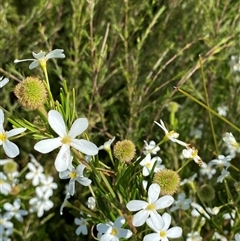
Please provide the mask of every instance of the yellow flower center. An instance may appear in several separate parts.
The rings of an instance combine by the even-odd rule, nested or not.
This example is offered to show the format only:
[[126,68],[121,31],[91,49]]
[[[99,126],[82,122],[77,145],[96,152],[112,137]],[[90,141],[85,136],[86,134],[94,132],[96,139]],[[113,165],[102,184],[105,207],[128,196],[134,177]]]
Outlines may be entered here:
[[113,228],[111,232],[112,235],[117,236],[118,232],[118,230],[114,228]]
[[153,204],[149,204],[146,209],[151,211],[155,209],[155,205]]
[[152,166],[150,162],[148,163],[146,163],[146,167],[149,169],[151,169],[151,165]]
[[193,148],[193,150],[192,154],[193,158],[197,156],[198,154],[198,150]]
[[71,140],[71,138],[67,135],[63,137],[61,141],[63,144],[70,144]]
[[7,138],[6,134],[2,133],[0,133],[0,140],[4,142],[4,140],[5,142]]
[[69,173],[69,177],[73,179],[76,178],[77,174],[74,170],[73,172]]
[[164,231],[160,231],[159,236],[162,238],[166,237],[166,231],[162,230]]

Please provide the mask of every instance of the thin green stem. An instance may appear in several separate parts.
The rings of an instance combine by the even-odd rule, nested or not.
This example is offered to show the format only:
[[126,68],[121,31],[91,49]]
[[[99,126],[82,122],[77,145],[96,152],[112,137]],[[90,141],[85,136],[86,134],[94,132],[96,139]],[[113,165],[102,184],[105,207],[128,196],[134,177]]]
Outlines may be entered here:
[[208,94],[206,86],[206,81],[203,69],[203,66],[201,56],[199,56],[200,68],[201,68],[202,78],[204,90],[206,101],[207,105],[209,109],[207,109],[209,117],[211,129],[214,142],[215,148],[218,155],[219,153],[218,147],[217,143],[216,136],[213,123],[211,114],[209,110],[210,109],[211,109],[210,107]]
[[194,97],[189,94],[180,88],[176,87],[175,88],[184,95],[200,105],[216,116],[223,121],[239,132],[240,132],[240,129],[225,118],[221,116],[216,112],[210,108],[206,105],[202,103],[202,102],[198,100]]

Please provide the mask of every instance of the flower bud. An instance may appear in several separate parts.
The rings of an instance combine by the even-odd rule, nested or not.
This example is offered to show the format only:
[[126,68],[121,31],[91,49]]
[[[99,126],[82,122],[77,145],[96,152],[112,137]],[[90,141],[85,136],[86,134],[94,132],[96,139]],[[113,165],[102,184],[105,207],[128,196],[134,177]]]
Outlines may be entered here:
[[172,195],[176,192],[178,187],[179,187],[180,182],[180,178],[177,172],[172,170],[166,169],[162,169],[164,170],[160,170],[154,174],[153,181],[153,183],[157,183],[160,186],[162,195]]
[[130,161],[134,158],[136,150],[135,145],[132,141],[128,140],[124,140],[122,141],[118,141],[114,147],[114,155],[120,162],[127,163],[132,162]]
[[197,193],[200,199],[204,202],[211,202],[215,197],[215,191],[213,187],[207,184],[205,184],[203,185],[199,188]]
[[47,91],[44,84],[40,79],[33,77],[28,77],[22,81],[18,84],[17,84],[15,88],[14,93],[18,99],[19,102],[22,106],[28,108],[26,109],[34,110],[41,106],[46,102],[47,98]]

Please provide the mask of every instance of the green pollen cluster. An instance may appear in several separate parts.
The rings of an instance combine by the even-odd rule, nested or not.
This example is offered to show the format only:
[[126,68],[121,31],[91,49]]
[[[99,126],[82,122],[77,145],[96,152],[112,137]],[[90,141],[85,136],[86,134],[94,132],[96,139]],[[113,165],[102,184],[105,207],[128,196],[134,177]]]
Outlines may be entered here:
[[118,141],[114,147],[114,155],[119,161],[124,163],[128,163],[134,158],[136,150],[136,148],[133,142],[129,140],[124,140],[122,141]]
[[34,77],[28,77],[22,81],[17,85],[16,86],[14,90],[14,93],[18,99],[19,103],[24,107],[31,110],[34,110],[44,105],[47,99],[47,91],[42,80]]
[[164,169],[155,173],[153,180],[153,183],[158,183],[161,189],[161,194],[164,195],[172,195],[176,192],[178,187],[179,187],[180,182],[180,178],[177,172],[176,172],[172,170]]

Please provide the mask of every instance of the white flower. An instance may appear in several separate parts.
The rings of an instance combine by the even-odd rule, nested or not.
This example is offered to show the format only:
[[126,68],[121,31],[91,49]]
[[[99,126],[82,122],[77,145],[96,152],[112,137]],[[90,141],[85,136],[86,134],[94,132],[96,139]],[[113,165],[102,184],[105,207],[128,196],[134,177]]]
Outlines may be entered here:
[[240,234],[238,233],[236,235],[235,233],[234,239],[235,237],[235,241],[240,241]]
[[47,193],[45,194],[49,196],[49,197],[53,195],[53,189],[57,189],[58,186],[57,185],[54,181],[53,183],[54,180],[52,176],[48,176],[44,175],[44,178],[40,179],[40,181],[42,185],[40,188],[41,188],[44,193]]
[[70,177],[68,192],[73,196],[75,192],[75,181],[79,182],[81,185],[88,186],[91,184],[91,180],[88,178],[83,176],[83,172],[86,166],[82,164],[79,164],[76,169],[72,166],[69,166],[67,170],[59,173],[59,177],[62,179],[69,179]]
[[186,179],[184,179],[180,184],[180,186],[182,186],[186,184],[188,184],[192,185],[193,183],[193,182],[197,176],[197,173],[193,174],[190,178]]
[[226,167],[227,169],[230,165],[230,162],[232,158],[231,156],[226,156],[226,157],[223,155],[218,155],[218,158],[211,161],[210,161],[209,165],[216,165],[221,168]]
[[0,172],[0,193],[6,195],[8,195],[10,193],[11,189],[11,185],[9,183],[5,182],[7,179],[6,175],[2,172]]
[[223,137],[223,141],[237,148],[240,148],[240,146],[233,135],[231,134],[233,133],[230,133],[226,132]]
[[5,215],[0,214],[0,233],[5,229],[3,228],[9,229],[13,228],[13,223],[9,221],[9,218]]
[[136,227],[143,225],[146,221],[149,216],[150,216],[153,222],[154,223],[158,221],[158,215],[157,210],[166,208],[170,206],[173,202],[174,200],[172,196],[168,195],[166,195],[158,199],[161,190],[159,185],[155,183],[154,183],[150,185],[148,192],[148,202],[141,200],[133,200],[127,203],[126,207],[131,211],[139,211],[133,217],[132,224]]
[[183,146],[187,146],[187,143],[184,142],[177,139],[179,136],[179,134],[173,130],[169,132],[166,128],[163,121],[161,119],[160,122],[162,124],[157,123],[159,122],[154,121],[165,133],[165,137],[163,138],[166,138]]
[[3,145],[3,148],[7,156],[11,157],[9,158],[15,158],[18,154],[19,156],[19,149],[17,145],[12,142],[9,141],[8,138],[15,136],[25,131],[27,129],[25,128],[19,128],[13,129],[9,131],[5,131],[3,127],[4,119],[4,114],[2,110],[0,108],[0,146]]
[[204,208],[199,205],[200,204],[195,203],[191,203],[191,206],[194,208],[191,213],[192,216],[195,217],[203,216],[205,218],[210,219],[210,217],[208,213],[203,209]]
[[114,136],[113,138],[108,140],[108,141],[103,144],[105,145],[102,145],[97,149],[102,150],[103,149],[107,151],[107,152],[111,150],[111,144],[114,142],[115,138]]
[[143,176],[147,176],[150,175],[150,174],[155,163],[156,161],[155,169],[154,167],[154,172],[156,172],[165,168],[165,166],[160,164],[162,163],[162,159],[159,157],[157,157],[151,158],[151,154],[149,154],[151,153],[147,154],[145,158],[140,162],[140,165],[143,166]]
[[187,149],[184,149],[182,152],[183,157],[189,159],[193,159],[200,167],[202,164],[202,160],[198,155],[198,150],[193,147],[187,146]]
[[228,241],[227,238],[217,232],[214,232],[213,237],[212,236],[213,240],[217,240],[215,239],[222,241]]
[[227,115],[228,107],[223,105],[218,107],[217,108],[218,114],[225,117]]
[[0,77],[0,88],[1,88],[6,85],[9,81],[9,79],[8,78],[4,78],[2,77],[4,76]]
[[229,172],[225,169],[224,168],[221,172],[221,175],[217,178],[217,182],[218,182],[222,183],[224,179],[228,176],[229,176],[230,172]]
[[42,192],[41,188],[38,188],[37,186],[36,191],[37,196],[32,198],[29,201],[30,206],[31,204],[30,212],[37,212],[37,216],[40,217],[42,217],[44,213],[44,211],[48,211],[53,207],[53,203],[50,199],[49,201],[49,197],[47,193]]
[[87,203],[88,208],[92,210],[96,207],[96,201],[94,197],[89,197]]
[[9,220],[13,217],[15,217],[18,221],[22,222],[23,221],[23,217],[21,216],[26,216],[28,213],[28,211],[20,209],[21,205],[21,201],[19,198],[17,199],[13,202],[13,205],[9,203],[5,203],[3,207],[7,211],[5,215],[7,216]]
[[204,161],[201,166],[201,167],[200,171],[201,175],[207,175],[208,177],[208,179],[212,179],[213,175],[216,173],[216,169],[212,168],[211,164],[210,166],[209,163],[207,165]]
[[36,166],[31,163],[28,163],[27,165],[30,171],[26,174],[25,178],[29,180],[32,180],[32,185],[34,186],[38,186],[41,180],[41,179],[45,178],[45,176],[43,172],[43,167],[39,165],[38,167],[34,167]]
[[56,158],[55,163],[56,170],[60,172],[67,170],[70,164],[71,160],[70,146],[85,154],[90,155],[95,155],[99,152],[97,146],[89,141],[82,139],[76,139],[75,137],[83,133],[87,129],[88,125],[88,120],[85,118],[79,118],[75,120],[68,133],[62,116],[59,112],[55,110],[51,110],[48,114],[48,118],[49,124],[54,131],[59,135],[59,137],[45,140],[43,140],[35,144],[34,149],[42,153],[48,153],[57,148],[61,146],[61,148]]
[[230,224],[232,228],[234,225],[236,215],[236,211],[234,210],[233,209],[231,213],[224,213],[223,216],[224,220],[230,220]]
[[196,128],[192,129],[191,128],[190,135],[190,136],[195,137],[193,138],[200,139],[202,136],[203,128],[203,124],[199,124]]
[[171,221],[171,217],[168,213],[164,213],[162,216],[158,215],[158,222],[152,222],[154,221],[150,218],[147,219],[147,223],[149,227],[155,231],[155,233],[148,234],[144,237],[143,241],[169,241],[168,237],[169,238],[176,238],[181,237],[182,233],[182,228],[178,227],[173,227],[169,229],[169,228]]
[[157,144],[153,141],[150,141],[149,145],[146,141],[144,141],[145,145],[143,153],[146,155],[149,153],[154,155],[158,154],[157,153],[160,149],[160,147],[155,145]]
[[190,205],[192,201],[191,199],[185,199],[186,196],[185,193],[180,193],[178,196],[178,200],[176,200],[174,201],[174,205],[175,206],[171,207],[170,211],[172,211],[172,212],[179,209],[186,210],[190,208]]
[[35,59],[29,59],[17,60],[19,59],[14,60],[14,63],[16,63],[28,61],[34,61],[29,65],[29,69],[33,69],[39,66],[39,64],[42,65],[46,64],[46,62],[48,59],[55,58],[65,58],[65,54],[63,54],[64,49],[56,49],[49,52],[45,57],[45,52],[42,52],[42,51],[38,53],[32,52],[32,54]]
[[80,235],[82,233],[83,235],[87,235],[88,233],[87,224],[86,219],[82,218],[78,219],[80,218],[75,218],[74,221],[75,224],[80,226],[76,229],[76,232],[75,230],[76,235]]
[[100,237],[100,241],[119,241],[119,238],[123,238],[127,239],[131,237],[132,236],[132,232],[130,230],[126,229],[122,229],[121,227],[125,222],[125,221],[124,217],[118,217],[113,224],[111,221],[106,224],[101,223],[97,225],[97,229],[99,233],[104,234]]
[[195,232],[188,233],[187,236],[187,240],[185,241],[202,241],[202,237],[200,236],[199,232],[195,231]]

